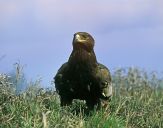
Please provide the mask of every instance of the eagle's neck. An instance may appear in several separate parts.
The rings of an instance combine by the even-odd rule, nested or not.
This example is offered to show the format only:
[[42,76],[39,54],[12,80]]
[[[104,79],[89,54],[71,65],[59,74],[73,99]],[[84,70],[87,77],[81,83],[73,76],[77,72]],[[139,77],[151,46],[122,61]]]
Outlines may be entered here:
[[84,72],[86,71],[90,72],[94,70],[95,67],[96,69],[97,65],[97,60],[95,54],[93,50],[89,52],[83,49],[79,49],[77,50],[73,50],[71,54],[68,62],[72,70],[79,70]]

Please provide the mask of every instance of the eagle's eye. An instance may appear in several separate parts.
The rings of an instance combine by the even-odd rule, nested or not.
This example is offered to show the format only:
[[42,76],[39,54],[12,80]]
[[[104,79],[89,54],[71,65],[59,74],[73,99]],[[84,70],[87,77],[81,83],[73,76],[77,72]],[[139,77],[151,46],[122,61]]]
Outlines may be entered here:
[[88,36],[87,35],[83,35],[81,36],[85,39],[88,39]]

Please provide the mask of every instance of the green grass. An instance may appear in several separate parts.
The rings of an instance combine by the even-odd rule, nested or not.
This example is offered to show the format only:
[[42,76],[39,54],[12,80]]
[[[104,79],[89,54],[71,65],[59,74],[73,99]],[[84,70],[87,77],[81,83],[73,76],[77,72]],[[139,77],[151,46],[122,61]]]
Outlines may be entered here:
[[38,88],[40,86],[40,82],[30,83],[32,85],[25,91],[18,95],[15,94],[15,85],[11,82],[9,77],[5,75],[0,75],[0,128],[64,128],[163,128],[163,80],[158,78],[156,73],[150,74],[135,68],[130,68],[128,69],[118,69],[114,72],[113,76],[113,80],[114,94],[108,110],[101,110],[97,111],[95,110],[89,113],[87,111],[84,101],[75,100],[71,106],[67,107],[60,107],[59,96],[53,91],[46,91],[42,89]]

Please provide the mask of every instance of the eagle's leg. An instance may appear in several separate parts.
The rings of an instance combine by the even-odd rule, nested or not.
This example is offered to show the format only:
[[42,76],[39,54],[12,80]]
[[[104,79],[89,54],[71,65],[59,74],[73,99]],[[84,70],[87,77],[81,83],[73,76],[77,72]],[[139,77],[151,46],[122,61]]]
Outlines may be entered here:
[[98,106],[98,100],[94,99],[87,99],[86,102],[86,104],[89,110],[93,110],[94,108]]
[[86,104],[89,110],[97,109],[98,110],[103,109],[107,110],[109,107],[109,100],[103,100],[99,98],[100,99],[92,99],[86,100]]
[[61,106],[68,106],[72,104],[72,101],[73,99],[69,97],[64,96],[60,96]]
[[101,109],[107,110],[108,108],[109,110],[109,104],[110,100],[109,99],[107,100],[99,99],[98,102],[98,107],[96,108]]

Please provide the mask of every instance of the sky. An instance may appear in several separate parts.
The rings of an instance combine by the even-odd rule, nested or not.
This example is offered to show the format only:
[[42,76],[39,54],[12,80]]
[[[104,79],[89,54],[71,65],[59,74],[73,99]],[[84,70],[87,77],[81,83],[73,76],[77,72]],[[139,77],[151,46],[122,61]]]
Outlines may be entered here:
[[88,32],[95,38],[95,51],[97,60],[107,66],[112,71],[117,68],[122,67],[138,67],[147,70],[163,71],[163,61],[162,57],[163,53],[163,0],[82,0],[27,0],[29,1],[21,0],[0,0],[0,73],[8,73],[13,69],[13,65],[18,62],[24,66],[24,70],[26,77],[30,80],[34,80],[41,77],[44,86],[48,87],[57,71],[62,64],[67,61],[72,50],[72,44],[73,34],[76,32]]

